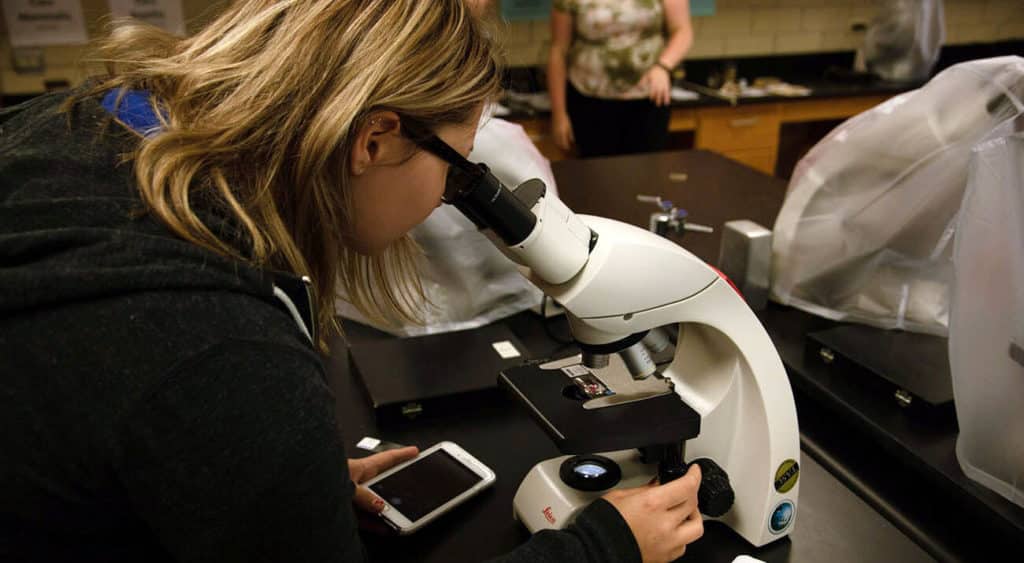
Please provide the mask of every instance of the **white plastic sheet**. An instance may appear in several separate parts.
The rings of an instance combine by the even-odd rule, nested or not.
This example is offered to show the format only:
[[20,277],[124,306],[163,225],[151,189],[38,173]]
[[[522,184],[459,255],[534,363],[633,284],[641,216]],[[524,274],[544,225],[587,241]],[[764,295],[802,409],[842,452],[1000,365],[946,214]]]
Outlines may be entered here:
[[1020,119],[1015,132],[1010,128],[975,148],[971,162],[967,189],[959,217],[954,254],[954,277],[949,339],[950,364],[960,433],[956,445],[957,458],[966,475],[1024,508],[1024,132],[1024,119]]
[[[541,304],[542,294],[520,274],[515,264],[507,258],[466,218],[452,206],[444,205],[434,211],[425,221],[410,233],[424,251],[424,259],[420,266],[422,283],[427,297],[433,306],[427,308],[423,327],[409,324],[399,327],[376,326],[382,330],[401,336],[414,336],[475,328]],[[468,158],[472,161],[486,163],[497,178],[511,189],[527,179],[540,178],[551,192],[557,194],[553,173],[549,162],[537,149],[521,126],[498,118],[485,116],[477,133],[473,151]],[[370,324],[342,295],[335,301],[338,314],[365,324]]]
[[774,228],[772,299],[827,318],[942,335],[948,332],[949,288],[952,271],[951,257],[956,215],[963,197],[971,148],[1001,124],[1024,112],[1024,58],[1001,57],[961,63],[945,70],[921,88],[896,97],[843,123],[815,146],[798,164]]
[[864,57],[866,68],[886,80],[905,82],[909,81],[916,82],[927,78],[938,59],[944,38],[944,17],[942,0],[886,0],[878,5],[878,14],[865,34]]

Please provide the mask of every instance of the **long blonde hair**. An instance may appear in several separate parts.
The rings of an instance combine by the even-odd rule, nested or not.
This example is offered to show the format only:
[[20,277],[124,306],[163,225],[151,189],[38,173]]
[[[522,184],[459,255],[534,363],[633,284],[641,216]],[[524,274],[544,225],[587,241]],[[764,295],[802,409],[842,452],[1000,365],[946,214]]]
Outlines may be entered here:
[[[148,90],[158,102],[164,129],[159,135],[142,140],[133,158],[138,186],[147,208],[183,239],[259,267],[280,269],[311,277],[317,290],[320,330],[335,327],[334,300],[338,284],[367,318],[381,322],[418,319],[423,290],[416,280],[415,246],[407,236],[375,259],[358,255],[343,243],[353,222],[348,187],[349,154],[357,132],[371,112],[385,108],[429,127],[468,122],[477,107],[499,91],[500,77],[490,41],[464,0],[244,0],[234,2],[194,37],[182,39],[141,24],[119,23],[98,47],[109,73],[86,96],[116,88]],[[216,204],[235,218],[243,231],[237,240],[224,240],[208,228],[193,211],[193,204],[199,200]]]

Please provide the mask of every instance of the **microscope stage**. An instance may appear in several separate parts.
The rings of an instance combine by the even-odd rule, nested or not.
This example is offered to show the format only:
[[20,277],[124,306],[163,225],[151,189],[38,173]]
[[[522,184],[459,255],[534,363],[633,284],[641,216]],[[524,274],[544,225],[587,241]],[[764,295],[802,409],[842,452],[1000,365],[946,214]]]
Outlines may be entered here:
[[499,386],[508,390],[528,407],[531,413],[553,440],[561,452],[569,454],[615,451],[659,444],[669,444],[696,437],[700,431],[700,415],[686,404],[673,392],[604,408],[586,409],[582,399],[574,396],[576,385],[571,377],[561,369],[544,369],[537,364],[506,369],[499,377]]

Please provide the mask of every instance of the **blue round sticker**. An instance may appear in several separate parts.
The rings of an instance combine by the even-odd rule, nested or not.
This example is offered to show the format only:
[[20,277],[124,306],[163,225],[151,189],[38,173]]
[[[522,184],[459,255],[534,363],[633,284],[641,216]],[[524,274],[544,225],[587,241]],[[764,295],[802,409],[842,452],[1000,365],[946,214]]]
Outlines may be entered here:
[[774,510],[770,519],[769,526],[771,532],[775,534],[781,533],[787,529],[792,521],[794,513],[794,507],[793,503],[787,500],[780,503]]

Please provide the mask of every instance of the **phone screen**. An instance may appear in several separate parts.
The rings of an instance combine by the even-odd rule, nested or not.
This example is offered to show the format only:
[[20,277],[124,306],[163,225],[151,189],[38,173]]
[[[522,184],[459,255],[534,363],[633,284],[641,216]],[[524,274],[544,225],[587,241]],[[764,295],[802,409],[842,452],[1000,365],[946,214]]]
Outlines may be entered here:
[[397,472],[369,486],[371,490],[412,521],[418,520],[483,480],[481,476],[471,470],[441,448]]

